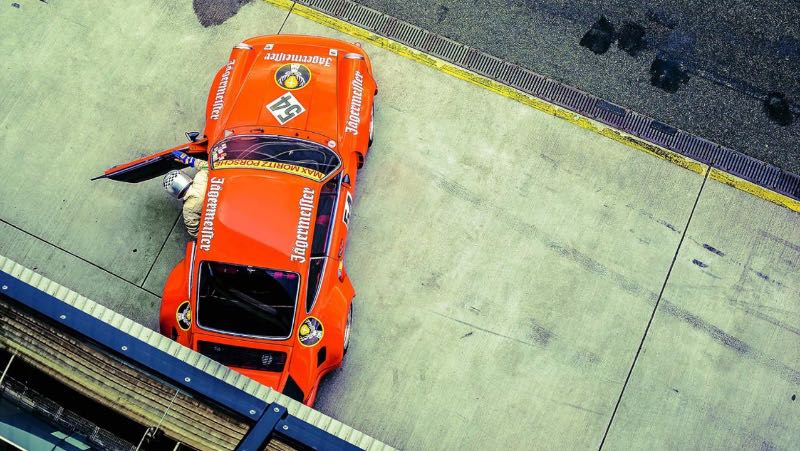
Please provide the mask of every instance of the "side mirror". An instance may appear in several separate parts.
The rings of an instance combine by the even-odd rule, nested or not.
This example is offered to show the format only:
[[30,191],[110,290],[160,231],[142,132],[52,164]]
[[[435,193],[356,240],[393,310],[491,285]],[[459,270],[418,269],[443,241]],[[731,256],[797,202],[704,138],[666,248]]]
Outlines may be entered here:
[[349,175],[350,174],[344,174],[344,176],[342,180],[342,184],[347,187],[350,187],[351,185],[351,181]]
[[200,136],[200,132],[196,131],[187,131],[185,134],[187,138],[190,142],[196,142],[198,137]]

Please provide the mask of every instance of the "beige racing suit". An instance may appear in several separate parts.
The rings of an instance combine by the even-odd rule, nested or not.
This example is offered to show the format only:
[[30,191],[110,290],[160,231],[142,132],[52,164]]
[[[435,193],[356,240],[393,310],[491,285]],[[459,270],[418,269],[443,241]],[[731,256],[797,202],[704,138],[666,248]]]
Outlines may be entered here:
[[198,232],[208,178],[207,164],[199,167],[197,172],[193,179],[193,183],[181,199],[183,202],[183,215],[185,224],[188,232],[192,237],[196,238]]

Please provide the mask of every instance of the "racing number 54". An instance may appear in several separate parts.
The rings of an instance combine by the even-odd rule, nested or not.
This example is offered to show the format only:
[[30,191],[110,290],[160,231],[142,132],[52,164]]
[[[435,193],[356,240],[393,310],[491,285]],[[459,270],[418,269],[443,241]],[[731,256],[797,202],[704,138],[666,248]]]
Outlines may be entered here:
[[271,102],[267,106],[267,108],[280,124],[283,125],[292,119],[304,112],[305,110],[298,100],[294,97],[292,93],[286,93]]

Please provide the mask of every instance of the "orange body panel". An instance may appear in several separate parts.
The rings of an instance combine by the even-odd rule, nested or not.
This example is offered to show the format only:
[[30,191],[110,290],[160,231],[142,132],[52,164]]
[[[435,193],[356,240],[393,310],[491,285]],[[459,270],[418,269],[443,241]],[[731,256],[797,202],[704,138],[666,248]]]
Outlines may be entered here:
[[[374,94],[378,92],[367,55],[355,44],[319,37],[283,35],[251,38],[236,46],[215,77],[207,100],[204,139],[190,144],[190,153],[207,156],[211,164],[199,237],[188,244],[185,257],[171,273],[164,287],[160,316],[160,332],[197,351],[199,342],[286,353],[286,361],[282,372],[235,368],[239,371],[286,394],[290,378],[295,387],[293,397],[312,406],[321,376],[342,365],[346,323],[355,292],[342,266],[351,205],[359,167],[369,148]],[[290,336],[280,340],[219,332],[202,326],[203,312],[197,312],[200,265],[204,260],[299,274],[300,280]],[[250,160],[227,159],[214,145],[232,138],[253,139],[263,136],[281,136],[315,143],[334,151],[341,163],[328,176],[298,166],[273,164]],[[321,222],[317,201],[323,191],[334,198],[331,217],[326,216],[327,244],[324,259],[324,267],[316,295],[307,299],[311,258],[303,247],[298,224],[300,212],[318,220],[310,226],[307,236],[313,238]],[[322,337],[310,347],[300,341],[299,334],[304,321],[321,323]],[[108,178],[148,159],[144,158],[106,171]],[[300,211],[304,199],[314,199],[312,211]]]

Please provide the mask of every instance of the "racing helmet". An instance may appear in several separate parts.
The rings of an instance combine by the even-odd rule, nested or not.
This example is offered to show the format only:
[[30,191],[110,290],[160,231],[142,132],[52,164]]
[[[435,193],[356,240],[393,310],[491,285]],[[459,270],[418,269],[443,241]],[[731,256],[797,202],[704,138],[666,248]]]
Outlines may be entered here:
[[163,180],[163,185],[166,191],[178,199],[182,198],[194,180],[180,170],[170,170],[165,176]]

